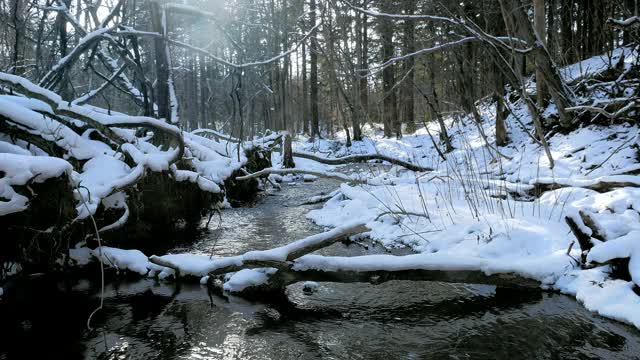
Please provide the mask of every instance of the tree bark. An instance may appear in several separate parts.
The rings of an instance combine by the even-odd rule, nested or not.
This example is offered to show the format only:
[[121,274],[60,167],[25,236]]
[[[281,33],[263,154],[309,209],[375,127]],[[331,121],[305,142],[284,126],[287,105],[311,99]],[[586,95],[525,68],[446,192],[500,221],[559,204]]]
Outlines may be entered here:
[[573,7],[574,0],[568,0],[561,8],[561,46],[563,58],[565,64],[569,64],[574,63],[575,57],[574,47],[573,40],[573,13],[574,5]]
[[[545,0],[533,0],[534,12],[534,28],[536,36],[536,41],[540,42],[544,47],[546,43],[545,18]],[[538,107],[544,108],[545,93],[544,82],[544,75],[542,70],[540,67],[536,67],[536,92]]]
[[[402,97],[401,95],[403,121],[406,123],[408,131],[412,132],[415,131],[415,115],[414,106],[415,102],[413,84],[415,77],[415,57],[411,57],[403,62],[403,69],[406,77],[402,86]],[[403,28],[404,32],[403,37],[403,54],[408,54],[415,51],[415,22],[411,21],[405,21]],[[413,15],[417,4],[417,0],[405,0],[403,3],[405,7],[404,9],[406,15]]]
[[[520,24],[519,37],[524,40],[533,47],[532,54],[537,69],[544,73],[543,80],[555,104],[558,111],[561,126],[568,129],[572,123],[572,117],[565,109],[571,106],[573,99],[571,92],[564,82],[556,65],[553,61],[544,44],[538,41],[536,33],[530,23],[521,0],[499,0],[501,4],[502,9],[511,13],[516,23]],[[510,15],[505,13],[505,18]]]
[[[394,86],[395,82],[394,66],[387,66],[382,70],[383,94],[383,111],[384,137],[391,137],[395,130],[397,138],[402,136],[401,132],[398,125],[397,112],[397,104]],[[394,56],[393,38],[394,28],[393,22],[387,18],[381,17],[379,20],[379,30],[382,44],[381,48],[382,54],[382,62],[386,62]],[[384,12],[393,12],[393,9],[390,8],[388,2],[383,2],[380,9]]]
[[[315,31],[310,40],[310,96],[311,118],[311,138],[321,137],[319,125],[318,91],[318,45],[317,34]],[[312,27],[316,26],[316,0],[310,0],[310,26]]]
[[[368,22],[366,14],[362,14],[362,32],[361,37],[362,47],[362,51],[360,55],[360,64],[359,68],[364,69],[368,68]],[[359,88],[360,92],[360,103],[362,108],[363,114],[363,119],[367,119],[369,110],[369,98],[368,79],[365,75],[360,78],[360,84]],[[366,3],[362,6],[366,8]]]
[[[155,100],[158,110],[157,118],[165,119],[170,123],[170,118],[169,81],[169,63],[167,57],[165,39],[158,37],[153,39],[154,45],[155,63],[156,79],[157,77],[155,96]],[[162,21],[162,13],[159,2],[149,0],[148,5],[150,10],[151,18],[152,31],[165,35],[165,30]]]
[[284,168],[295,168],[295,165],[293,157],[292,146],[292,138],[291,133],[287,132],[283,135],[282,148],[282,164]]

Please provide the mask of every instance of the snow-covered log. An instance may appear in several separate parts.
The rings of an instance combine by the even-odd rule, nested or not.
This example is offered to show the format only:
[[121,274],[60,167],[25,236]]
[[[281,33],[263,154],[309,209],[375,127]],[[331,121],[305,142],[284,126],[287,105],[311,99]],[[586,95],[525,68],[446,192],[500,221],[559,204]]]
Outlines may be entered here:
[[[332,229],[329,231],[308,237],[294,242],[281,247],[263,251],[254,251],[238,256],[230,257],[219,259],[214,259],[201,270],[201,277],[207,274],[212,275],[216,275],[234,272],[247,268],[256,268],[277,266],[277,264],[292,260],[339,241],[346,239],[350,236],[364,232],[368,229],[361,223],[355,223]],[[157,261],[157,256],[151,256],[149,261],[158,265],[162,265],[163,260]],[[174,263],[175,267],[180,268],[180,265]]]
[[532,191],[535,194],[541,194],[546,191],[556,189],[567,187],[577,187],[589,189],[601,192],[606,192],[616,188],[631,187],[640,187],[640,176],[636,175],[610,175],[593,178],[562,178],[542,177],[535,180],[529,184],[533,186]]
[[293,156],[312,160],[329,165],[341,165],[365,162],[373,160],[378,160],[388,162],[394,165],[401,166],[409,170],[423,172],[432,171],[432,168],[420,166],[403,160],[380,154],[371,154],[351,155],[338,158],[325,158],[304,152],[293,152]]
[[341,181],[359,184],[366,183],[366,180],[357,179],[340,173],[334,172],[326,172],[302,169],[290,168],[277,169],[275,168],[267,168],[254,173],[236,177],[236,180],[247,180],[260,177],[267,175],[274,174],[284,175],[289,174],[304,174],[311,175],[324,178],[336,179]]

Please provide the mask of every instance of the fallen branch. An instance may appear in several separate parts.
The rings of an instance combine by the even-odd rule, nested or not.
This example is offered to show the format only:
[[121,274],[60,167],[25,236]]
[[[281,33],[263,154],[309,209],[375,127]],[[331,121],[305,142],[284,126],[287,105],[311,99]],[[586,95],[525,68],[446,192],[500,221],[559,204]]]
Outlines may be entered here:
[[339,173],[334,173],[292,168],[293,169],[279,169],[267,168],[251,174],[237,177],[236,176],[236,180],[246,180],[272,174],[286,175],[287,174],[304,174],[313,175],[319,177],[336,179],[342,181],[358,184],[365,184],[366,180],[355,179],[343,174]]
[[[618,110],[614,112],[610,112],[603,108],[595,106],[589,105],[583,105],[571,107],[566,108],[567,111],[585,111],[594,112],[602,115],[610,119],[616,119],[620,117],[626,113],[636,108],[639,103],[634,99],[627,99],[625,103]],[[607,104],[605,105],[611,105]]]
[[299,204],[297,205],[311,205],[316,204],[323,203],[335,197],[336,196],[342,195],[342,193],[339,189],[327,194],[323,194],[314,196]]
[[548,178],[541,178],[537,179],[537,182],[529,184],[531,187],[529,191],[533,192],[533,194],[541,194],[547,191],[568,187],[576,187],[588,189],[600,192],[606,192],[614,188],[629,187],[640,187],[640,176],[634,175],[628,175],[623,174],[619,175],[612,175],[589,179],[570,179]]
[[341,165],[353,163],[360,163],[372,160],[379,160],[388,162],[394,165],[401,166],[409,170],[420,172],[434,171],[432,168],[419,166],[399,159],[380,154],[371,154],[353,155],[337,158],[323,158],[308,153],[298,152],[293,152],[293,156],[312,160],[329,165]]
[[248,268],[258,268],[267,267],[284,268],[289,267],[285,263],[329,245],[368,230],[363,223],[357,223],[345,226],[336,228],[329,231],[311,236],[277,248],[261,251],[253,251],[237,256],[214,260],[206,271],[210,275],[218,275],[237,271]]
[[148,260],[152,263],[160,266],[169,268],[173,270],[174,270],[176,279],[180,277],[180,270],[179,266],[172,263],[171,262],[154,255],[151,255]]

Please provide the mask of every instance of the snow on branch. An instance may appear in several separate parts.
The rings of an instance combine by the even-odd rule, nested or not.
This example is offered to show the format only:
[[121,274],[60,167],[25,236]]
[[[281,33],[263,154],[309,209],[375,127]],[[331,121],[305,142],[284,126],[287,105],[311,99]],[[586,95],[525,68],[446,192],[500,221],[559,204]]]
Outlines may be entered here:
[[249,174],[242,176],[236,177],[236,180],[246,180],[272,174],[286,175],[287,174],[306,174],[325,178],[329,178],[338,180],[348,182],[359,184],[366,183],[366,180],[357,179],[340,173],[318,171],[302,169],[290,168],[277,169],[273,168],[268,168]]
[[635,16],[625,19],[616,19],[610,18],[606,21],[614,27],[622,28],[625,29],[629,29],[640,26],[640,16]]
[[[398,57],[391,58],[378,66],[372,67],[373,70],[379,70],[385,68],[398,62],[403,61],[409,58],[425,54],[429,54],[447,49],[451,47],[455,47],[463,44],[475,41],[481,41],[476,37],[470,36],[472,37],[465,37],[455,41],[447,42],[428,48],[424,48],[411,53],[406,54]],[[366,71],[366,69],[362,69],[362,70]]]
[[[215,275],[233,272],[248,268],[254,268],[278,266],[283,263],[282,267],[286,267],[285,262],[290,261],[325,247],[354,235],[364,232],[368,230],[363,223],[357,222],[338,227],[323,233],[313,235],[286,245],[268,250],[260,251],[251,251],[242,255],[218,259],[210,260],[202,264],[195,275],[203,276],[208,274]],[[189,273],[189,271],[184,271],[185,266],[176,261],[172,261],[164,256],[163,257],[151,256],[149,262],[162,266],[166,266],[166,260],[170,261],[172,269],[181,269],[183,273]]]
[[210,135],[217,139],[234,143],[239,143],[242,141],[241,140],[226,134],[210,129],[196,129],[191,132],[192,134],[197,135],[205,134]]
[[29,201],[27,197],[18,193],[14,190],[13,186],[23,186],[33,182],[41,183],[48,179],[58,177],[64,174],[71,175],[72,171],[72,166],[65,160],[53,157],[22,155],[4,153],[0,153],[0,173],[3,173],[0,182],[0,216],[22,211],[27,209]]
[[116,72],[111,75],[105,82],[96,89],[92,90],[72,101],[72,104],[77,105],[82,105],[88,102],[113,83],[114,80],[123,72],[126,67],[126,63],[125,65],[120,66]]
[[352,163],[366,162],[372,160],[378,160],[385,161],[394,165],[401,166],[411,171],[424,172],[433,171],[432,168],[420,166],[403,160],[380,154],[371,154],[353,155],[337,158],[325,158],[304,152],[293,152],[293,156],[312,160],[329,165],[342,165]]

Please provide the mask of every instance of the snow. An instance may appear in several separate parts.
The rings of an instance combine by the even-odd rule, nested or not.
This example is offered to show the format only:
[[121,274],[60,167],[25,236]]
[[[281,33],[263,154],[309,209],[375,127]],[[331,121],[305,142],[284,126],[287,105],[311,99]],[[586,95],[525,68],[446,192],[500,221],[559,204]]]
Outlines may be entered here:
[[27,209],[29,200],[27,197],[16,192],[13,186],[21,186],[31,182],[41,183],[48,179],[62,176],[63,174],[70,175],[72,170],[71,165],[66,161],[62,159],[53,157],[22,155],[7,153],[0,153],[0,190],[0,216],[22,211]]
[[556,282],[555,287],[565,294],[574,296],[589,310],[609,318],[628,323],[640,328],[640,297],[632,290],[633,283],[621,280],[617,280],[609,279],[607,275],[608,267],[601,267],[596,269],[584,270],[577,270],[571,271],[565,274]]
[[[183,253],[179,254],[169,254],[157,257],[174,265],[180,269],[180,275],[189,275],[199,277],[204,276],[208,274],[208,268],[212,262],[212,260],[210,256]],[[148,264],[152,271],[149,275],[156,275],[162,279],[175,275],[175,270],[166,267],[162,267],[154,264]]]
[[145,276],[149,270],[147,265],[148,257],[138,250],[127,250],[104,246],[91,250],[92,255],[106,266],[115,268],[118,270],[128,270]]
[[568,66],[561,70],[561,74],[565,80],[565,81],[570,82],[600,73],[609,68],[616,65],[620,60],[623,55],[624,57],[624,63],[628,66],[634,62],[637,58],[638,54],[637,50],[629,47],[615,49],[610,53],[593,57]]
[[268,276],[276,272],[276,269],[270,268],[266,268],[264,269],[244,269],[237,272],[230,276],[223,285],[223,290],[230,292],[240,292],[249,287],[264,284],[268,281]]

